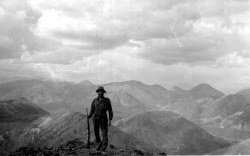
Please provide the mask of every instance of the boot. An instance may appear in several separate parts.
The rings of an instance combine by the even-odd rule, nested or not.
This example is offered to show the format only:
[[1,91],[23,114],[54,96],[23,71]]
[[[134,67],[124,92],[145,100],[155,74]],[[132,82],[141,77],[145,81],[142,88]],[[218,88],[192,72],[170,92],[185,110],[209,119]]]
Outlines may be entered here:
[[96,150],[101,150],[102,146],[102,142],[100,142],[97,147]]
[[101,151],[105,151],[107,148],[106,144],[105,146],[104,144],[101,149]]

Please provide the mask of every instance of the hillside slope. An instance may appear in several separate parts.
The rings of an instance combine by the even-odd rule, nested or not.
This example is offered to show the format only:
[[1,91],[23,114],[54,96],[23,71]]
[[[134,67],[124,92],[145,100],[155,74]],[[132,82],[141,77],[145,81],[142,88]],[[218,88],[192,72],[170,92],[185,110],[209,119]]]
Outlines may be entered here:
[[14,128],[21,128],[26,126],[27,125],[28,125],[36,119],[43,116],[49,115],[49,113],[45,111],[30,101],[25,98],[19,98],[17,99],[0,101],[0,135],[7,131],[8,131]]
[[131,135],[141,140],[157,147],[160,147],[168,151],[168,154],[203,154],[231,145],[224,140],[215,137],[210,134],[201,128],[187,120],[179,115],[172,112],[162,111],[154,111],[152,112],[148,112],[123,119],[115,123],[115,127],[116,126],[126,133]]
[[34,118],[39,117],[45,115],[49,114],[48,113],[27,99],[25,98],[18,98],[20,99],[8,100],[0,101],[0,122],[7,121],[15,121],[20,120],[18,121],[25,120],[31,120]]
[[[6,139],[4,141],[1,145],[0,151],[13,151],[21,147],[26,146],[30,147],[35,148],[46,146],[54,148],[69,141],[77,138],[86,143],[87,137],[87,129],[86,116],[80,113],[76,112],[65,112],[67,113],[62,113],[54,115],[46,116],[40,118],[34,121],[33,123],[26,127],[21,129],[15,129],[9,132],[4,134]],[[119,148],[135,150],[139,150],[152,153],[157,153],[162,151],[157,148],[145,143],[137,139],[132,136],[127,134],[112,126],[109,130],[109,142]],[[91,124],[91,140],[95,139],[94,138],[92,121]]]

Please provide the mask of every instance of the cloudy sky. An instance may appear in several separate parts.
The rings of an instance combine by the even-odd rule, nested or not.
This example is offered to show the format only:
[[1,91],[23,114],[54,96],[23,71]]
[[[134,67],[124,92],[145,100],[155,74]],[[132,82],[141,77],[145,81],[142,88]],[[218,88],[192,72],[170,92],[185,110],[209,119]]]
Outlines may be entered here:
[[249,7],[250,1],[246,0],[48,0],[0,0],[0,79],[1,83],[17,79],[28,78],[45,78],[78,82],[88,80],[99,84],[113,81],[138,80],[150,84],[158,83],[168,88],[178,85],[184,88],[189,88],[200,83],[208,83],[226,93],[233,93],[243,88],[250,88],[250,11]]

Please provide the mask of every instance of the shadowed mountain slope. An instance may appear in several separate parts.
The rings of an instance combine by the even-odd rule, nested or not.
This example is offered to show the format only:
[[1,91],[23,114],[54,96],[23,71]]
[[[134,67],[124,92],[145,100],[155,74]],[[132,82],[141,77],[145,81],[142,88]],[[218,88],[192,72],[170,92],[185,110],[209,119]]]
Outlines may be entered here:
[[14,128],[21,128],[26,126],[27,125],[28,125],[36,119],[42,116],[50,114],[48,113],[30,101],[24,98],[19,98],[17,99],[0,101],[0,135],[5,132],[10,130]]
[[240,110],[247,105],[249,101],[247,101],[243,95],[235,94],[230,94],[232,95],[227,95],[215,101],[215,102],[208,106],[208,107],[204,113],[203,116],[206,118],[216,117],[218,116],[222,118],[224,118],[233,114]]
[[203,154],[231,145],[222,139],[215,137],[196,125],[187,120],[179,115],[172,112],[162,111],[155,111],[151,112],[148,112],[123,119],[115,123],[115,127],[116,126],[126,133],[131,135],[143,141],[164,149],[170,154]]
[[5,121],[9,121],[26,120],[31,120],[44,115],[48,114],[48,113],[30,101],[25,98],[21,98],[14,100],[10,100],[0,101],[0,122]]
[[245,139],[247,140],[244,140],[239,143],[233,145],[229,147],[221,149],[217,151],[210,153],[208,154],[211,155],[250,155],[250,139]]

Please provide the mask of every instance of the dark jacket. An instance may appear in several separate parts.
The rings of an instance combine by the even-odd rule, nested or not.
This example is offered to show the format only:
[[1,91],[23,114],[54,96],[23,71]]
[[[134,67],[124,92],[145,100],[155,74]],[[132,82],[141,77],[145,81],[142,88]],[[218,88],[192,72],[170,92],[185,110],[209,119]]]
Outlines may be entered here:
[[91,108],[89,116],[91,118],[93,115],[106,117],[107,115],[107,110],[109,113],[109,120],[112,120],[113,116],[113,113],[110,99],[106,97],[104,97],[101,101],[98,97],[96,98],[92,101]]

